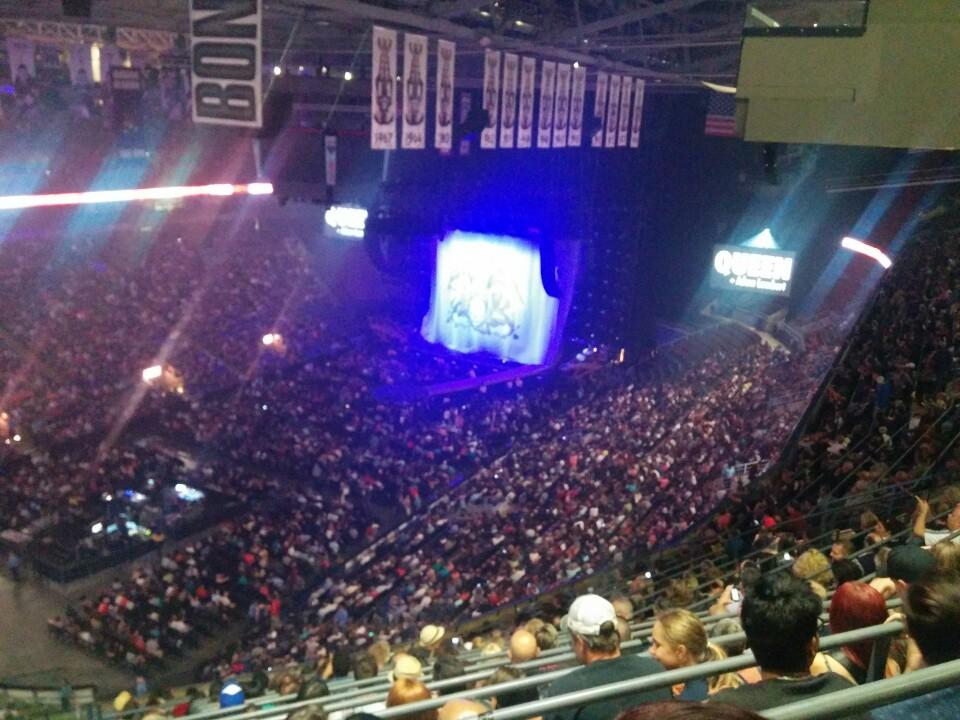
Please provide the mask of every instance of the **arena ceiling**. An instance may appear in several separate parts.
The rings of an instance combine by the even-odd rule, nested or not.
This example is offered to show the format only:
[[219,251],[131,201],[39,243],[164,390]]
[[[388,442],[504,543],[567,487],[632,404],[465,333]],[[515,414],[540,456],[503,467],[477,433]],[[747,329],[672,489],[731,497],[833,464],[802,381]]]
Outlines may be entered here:
[[[336,64],[346,57],[355,59],[370,52],[366,31],[375,23],[456,40],[464,60],[488,46],[571,62],[576,60],[592,66],[634,73],[666,86],[698,86],[702,80],[731,84],[738,66],[745,0],[265,0],[265,45],[267,62],[277,61],[285,50],[297,57],[314,54],[318,62]],[[10,20],[49,21],[129,28],[187,35],[187,0],[93,0],[91,18],[81,20],[64,17],[60,0],[0,0],[0,16],[10,32]],[[482,66],[468,61],[461,67],[470,76]]]

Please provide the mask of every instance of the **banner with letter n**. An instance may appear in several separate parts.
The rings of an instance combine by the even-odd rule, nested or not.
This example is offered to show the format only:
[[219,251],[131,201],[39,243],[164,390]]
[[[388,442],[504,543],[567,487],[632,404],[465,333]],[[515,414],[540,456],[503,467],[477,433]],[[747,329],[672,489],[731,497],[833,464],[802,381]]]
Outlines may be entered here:
[[631,125],[629,145],[632,149],[640,147],[640,141],[642,121],[642,116],[644,100],[645,80],[638,78],[635,82],[632,123]]
[[513,148],[515,130],[517,123],[517,90],[519,74],[519,64],[520,58],[515,54],[505,52],[503,60],[503,80],[500,119],[500,148]]
[[397,150],[397,31],[373,25],[373,51],[370,56],[373,65],[370,72],[370,147],[375,150]]
[[537,142],[537,148],[550,148],[552,143],[552,134],[554,119],[554,106],[556,71],[557,62],[545,60],[542,64],[541,76],[540,103]]
[[480,147],[484,149],[493,149],[497,147],[498,114],[499,104],[501,52],[487,49],[484,55],[483,101],[482,106],[487,113],[487,122],[481,132]]
[[531,57],[523,57],[521,67],[521,72],[517,148],[526,149],[532,147],[532,137],[534,121],[534,104],[536,59]]
[[424,149],[426,144],[426,102],[427,38],[422,35],[406,33],[404,37],[403,113],[401,147],[405,149]]
[[621,87],[623,78],[619,75],[612,75],[610,81],[607,112],[605,130],[605,139],[604,144],[606,148],[612,148],[616,146],[619,116],[619,109],[621,97]]
[[622,83],[621,97],[619,115],[617,142],[617,147],[626,147],[628,144],[630,125],[630,113],[634,78],[625,76]]
[[575,67],[573,70],[569,120],[568,125],[567,145],[571,147],[580,147],[582,142],[582,136],[586,79],[586,67]]
[[595,125],[591,139],[591,147],[603,147],[604,141],[604,132],[607,100],[609,81],[609,75],[603,72],[599,72],[597,78],[594,108],[594,115]]
[[568,64],[558,64],[556,76],[555,113],[553,133],[553,147],[558,148],[567,147],[567,132],[570,110],[570,87],[572,66]]
[[259,128],[262,124],[261,56],[262,52],[262,0],[189,0],[189,15],[191,34],[192,104],[194,122],[244,127]]
[[456,46],[454,42],[443,40],[438,40],[436,85],[435,144],[436,149],[448,151],[452,150],[453,128],[454,90],[455,64]]

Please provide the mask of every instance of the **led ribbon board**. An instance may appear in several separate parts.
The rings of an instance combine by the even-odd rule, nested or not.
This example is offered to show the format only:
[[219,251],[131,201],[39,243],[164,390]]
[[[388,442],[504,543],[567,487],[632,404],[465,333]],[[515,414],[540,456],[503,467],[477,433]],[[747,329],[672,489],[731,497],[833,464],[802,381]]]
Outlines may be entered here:
[[714,249],[713,259],[710,271],[711,287],[729,290],[742,290],[789,297],[795,254],[794,252],[753,249],[749,249],[739,246],[717,245]]

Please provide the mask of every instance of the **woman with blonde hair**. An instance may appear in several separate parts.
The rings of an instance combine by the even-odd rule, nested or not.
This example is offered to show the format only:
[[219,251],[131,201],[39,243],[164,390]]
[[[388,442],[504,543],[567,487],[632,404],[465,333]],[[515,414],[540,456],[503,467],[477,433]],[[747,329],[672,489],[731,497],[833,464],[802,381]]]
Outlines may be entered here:
[[[672,609],[661,613],[657,616],[652,632],[650,655],[668,670],[682,668],[726,658],[724,651],[717,646],[709,643],[705,627],[693,613],[684,609]],[[674,699],[697,701],[705,700],[710,695],[720,690],[739,686],[740,680],[735,674],[730,673],[714,677],[695,679],[673,687]]]
[[801,554],[793,563],[792,572],[795,577],[802,580],[815,582],[828,589],[833,587],[835,581],[828,558],[818,550],[810,549]]

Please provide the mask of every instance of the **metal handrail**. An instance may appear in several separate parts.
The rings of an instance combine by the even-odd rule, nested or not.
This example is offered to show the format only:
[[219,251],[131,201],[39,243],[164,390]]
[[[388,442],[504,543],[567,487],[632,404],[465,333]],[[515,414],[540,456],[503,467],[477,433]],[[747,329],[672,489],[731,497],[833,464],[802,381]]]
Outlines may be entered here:
[[960,658],[951,661],[887,679],[825,695],[811,697],[773,709],[762,711],[761,715],[769,720],[832,720],[838,717],[846,717],[853,713],[858,713],[960,684]]

